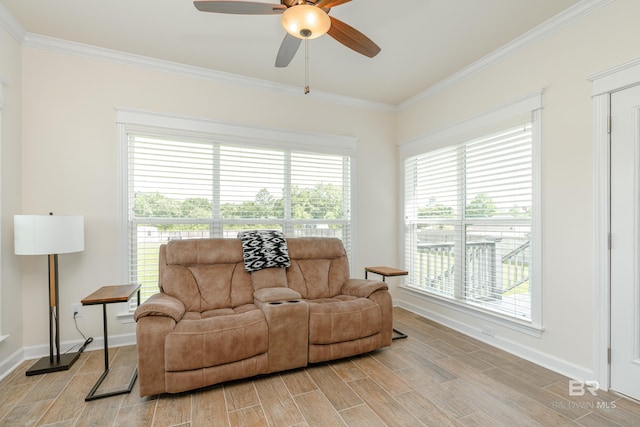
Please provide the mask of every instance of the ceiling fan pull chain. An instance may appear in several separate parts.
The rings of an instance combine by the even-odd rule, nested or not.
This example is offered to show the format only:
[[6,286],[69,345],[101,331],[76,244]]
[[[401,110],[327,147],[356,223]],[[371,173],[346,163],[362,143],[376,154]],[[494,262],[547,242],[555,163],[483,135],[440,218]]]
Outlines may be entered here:
[[309,93],[310,92],[309,85],[309,72],[308,61],[309,57],[308,56],[308,45],[309,39],[305,37],[305,86],[304,91],[305,95]]

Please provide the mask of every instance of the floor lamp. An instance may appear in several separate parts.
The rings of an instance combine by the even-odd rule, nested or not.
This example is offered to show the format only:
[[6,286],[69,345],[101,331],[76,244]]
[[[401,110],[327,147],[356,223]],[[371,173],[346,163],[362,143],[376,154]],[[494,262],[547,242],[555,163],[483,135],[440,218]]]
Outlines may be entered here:
[[60,354],[59,313],[58,264],[58,254],[77,252],[84,250],[84,216],[58,216],[50,215],[14,215],[14,233],[15,255],[48,255],[49,285],[49,341],[50,351],[48,357],[44,357],[38,361],[26,372],[27,376],[59,371],[68,370],[79,357],[80,352]]

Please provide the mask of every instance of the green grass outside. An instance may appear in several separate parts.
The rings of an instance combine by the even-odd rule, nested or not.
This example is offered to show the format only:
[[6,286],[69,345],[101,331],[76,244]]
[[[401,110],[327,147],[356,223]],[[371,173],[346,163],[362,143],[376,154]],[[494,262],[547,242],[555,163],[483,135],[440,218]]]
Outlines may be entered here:
[[143,302],[158,291],[158,260],[160,243],[144,243],[138,245],[137,252],[138,267],[137,270],[137,283],[141,285],[141,302]]

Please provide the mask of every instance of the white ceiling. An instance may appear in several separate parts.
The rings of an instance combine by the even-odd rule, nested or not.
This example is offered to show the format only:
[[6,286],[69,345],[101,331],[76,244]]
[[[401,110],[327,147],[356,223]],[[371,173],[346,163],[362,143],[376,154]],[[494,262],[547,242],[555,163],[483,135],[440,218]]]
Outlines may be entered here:
[[[375,58],[367,58],[343,46],[327,35],[309,42],[310,87],[314,90],[391,105],[398,105],[503,46],[579,2],[579,0],[354,0],[331,9],[330,14],[363,32],[383,49]],[[278,15],[231,15],[199,12],[189,0],[0,0],[28,33],[45,36],[258,79],[288,84],[302,88],[304,84],[304,45],[287,68],[275,68],[274,64],[277,51],[285,34]]]

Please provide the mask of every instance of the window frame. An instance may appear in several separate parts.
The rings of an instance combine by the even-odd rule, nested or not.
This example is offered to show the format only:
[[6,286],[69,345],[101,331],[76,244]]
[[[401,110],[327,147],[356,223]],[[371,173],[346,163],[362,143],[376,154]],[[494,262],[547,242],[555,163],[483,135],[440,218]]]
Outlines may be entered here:
[[[2,319],[3,305],[3,291],[4,287],[2,285],[2,276],[0,276],[0,342],[6,340],[10,335],[3,335],[3,323]],[[3,119],[2,112],[4,104],[4,81],[0,78],[0,146],[2,146],[2,129]],[[0,247],[0,260],[2,257],[2,251]],[[2,232],[0,229],[0,239],[2,236]]]
[[[356,227],[352,226],[355,215],[355,187],[354,183],[356,156],[357,138],[351,137],[252,126],[181,116],[120,108],[116,107],[119,145],[119,171],[120,183],[119,187],[120,221],[121,275],[123,283],[128,283],[130,270],[129,247],[129,231],[130,225],[128,207],[129,187],[129,134],[137,134],[171,138],[186,138],[198,140],[209,140],[218,145],[250,147],[298,152],[306,152],[349,157],[349,169],[344,171],[350,175],[349,204],[350,215],[347,223],[350,250],[348,255],[352,255]],[[133,300],[127,313],[121,313],[126,317],[137,304]],[[274,220],[279,223],[300,222],[290,219]],[[225,220],[224,223],[233,223],[241,220]],[[241,222],[250,224],[251,220]],[[219,228],[215,223],[214,229]]]
[[[454,146],[484,135],[509,124],[515,118],[530,114],[532,125],[532,201],[531,224],[531,256],[535,261],[530,271],[531,291],[531,321],[518,319],[470,305],[461,300],[443,297],[401,283],[400,288],[403,293],[442,306],[537,337],[541,336],[544,329],[542,319],[542,258],[541,247],[542,243],[541,214],[542,203],[541,196],[542,148],[541,134],[542,128],[542,89],[523,96],[478,116],[429,133],[409,141],[399,147],[399,160],[401,199],[401,219],[405,217],[406,196],[405,191],[405,161],[417,155]],[[401,261],[405,266],[407,240],[405,223],[403,219],[401,237]]]

